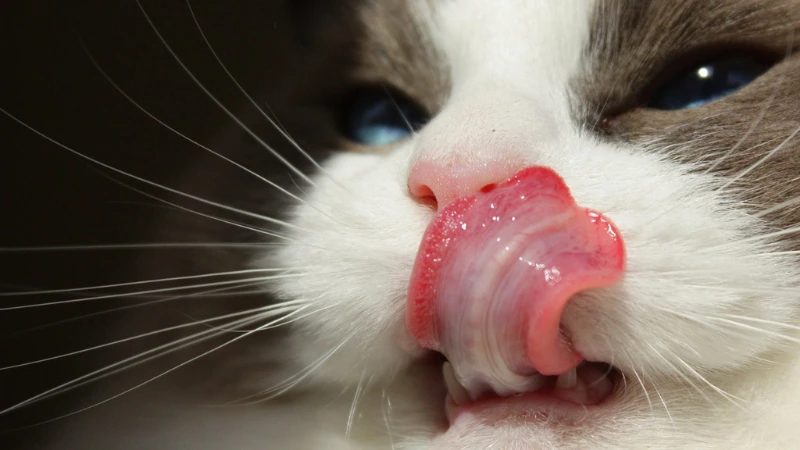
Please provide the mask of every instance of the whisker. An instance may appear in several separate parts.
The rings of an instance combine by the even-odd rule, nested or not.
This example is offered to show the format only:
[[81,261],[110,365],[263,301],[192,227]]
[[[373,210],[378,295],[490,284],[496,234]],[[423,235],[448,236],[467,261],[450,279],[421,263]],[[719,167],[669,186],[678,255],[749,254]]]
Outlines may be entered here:
[[766,113],[771,106],[773,101],[777,95],[778,89],[781,83],[777,83],[771,95],[767,100],[764,108],[762,108],[756,119],[745,133],[731,148],[703,172],[707,174],[711,172],[721,163],[735,152],[746,140],[761,122],[765,116]]
[[345,433],[345,439],[349,439],[351,432],[353,423],[357,408],[357,406],[363,387],[365,379],[366,373],[366,368],[364,368],[358,383],[353,399],[347,421]]
[[796,331],[800,331],[800,326],[764,319],[743,316],[731,314],[726,314],[725,317],[730,318],[736,320],[743,320],[770,325],[791,329]]
[[[172,202],[134,187],[128,184],[107,175],[109,180],[135,192],[181,211],[187,212],[192,214],[236,227],[248,230],[263,235],[277,238],[282,240],[293,241],[293,239],[285,235],[267,229],[255,227],[232,220],[222,218],[209,214],[204,213]],[[301,228],[296,226],[294,228]]]
[[387,96],[388,97],[408,128],[409,132],[416,136],[418,134],[396,101],[394,97],[386,86],[387,85],[381,85],[382,88]]
[[[714,327],[715,331],[721,334],[725,334],[730,332],[729,326],[733,325],[734,326],[747,327],[746,325],[740,324],[734,321],[728,321],[732,323],[727,323],[726,319],[708,316],[699,316],[680,311],[670,310],[663,308],[658,309],[664,313],[687,320],[706,327]],[[762,330],[755,328],[753,329],[757,330],[768,333],[768,330]],[[745,318],[740,316],[734,316],[743,318]]]
[[[733,320],[716,317],[710,317],[707,319],[727,324],[734,327],[754,332],[773,337],[796,344],[800,344],[800,339],[795,337],[789,336],[776,332],[750,325],[749,325]],[[794,326],[789,328],[797,330],[799,328]]]
[[[156,335],[185,328],[213,322],[252,314],[258,312],[265,312],[275,310],[276,313],[281,313],[285,311],[292,311],[283,304],[278,304],[225,315],[190,323],[173,326],[117,340],[103,344],[82,349],[54,356],[8,366],[0,367],[0,372],[9,370],[48,362],[113,346]],[[299,301],[295,303],[301,304]]]
[[[340,343],[326,352],[310,364],[285,380],[267,389],[252,395],[227,403],[226,406],[246,406],[266,402],[283,394],[299,384],[325,363],[340,349],[350,341],[357,333],[353,332]],[[253,401],[246,400],[257,399]]]
[[665,400],[657,386],[653,382],[653,387],[662,404],[667,415],[674,429],[676,426],[673,418]]
[[[307,304],[302,308],[300,308],[275,321],[269,328],[259,327],[261,331],[272,328],[276,328],[280,326],[286,326],[296,321],[301,320],[312,315],[317,314],[331,307],[331,306],[320,308],[299,316],[292,317],[295,313],[300,312],[311,306],[307,300],[293,300],[277,304],[276,305],[283,307],[286,305],[297,304]],[[226,333],[249,333],[254,330],[239,330],[225,326],[218,326],[210,325],[188,315],[185,316],[191,320],[198,321],[198,325],[202,325]]]
[[595,386],[601,382],[609,376],[613,369],[612,365],[609,365],[607,369],[604,374],[603,374],[590,384],[587,388],[590,389]]
[[225,205],[215,202],[175,189],[166,186],[132,174],[116,168],[84,154],[50,137],[42,132],[37,130],[25,122],[15,117],[4,109],[0,107],[0,112],[19,124],[46,140],[59,147],[94,164],[129,178],[183,197],[249,217],[291,228],[301,228],[295,225],[269,217]]
[[644,394],[651,411],[651,415],[655,416],[655,412],[648,390],[639,374],[638,373],[635,368],[632,367],[631,369],[635,378],[640,385]]
[[[221,292],[233,290],[245,287],[250,287],[268,283],[263,281],[248,283],[209,290],[199,292],[161,298],[157,300],[109,309],[52,322],[3,336],[3,339],[25,334],[84,319],[136,308],[140,308],[168,302],[181,299],[192,298],[207,296],[219,296]],[[265,293],[264,289],[257,292]],[[234,294],[241,295],[239,292]]]
[[0,308],[0,311],[8,311],[28,309],[56,305],[63,305],[68,304],[81,303],[106,299],[132,297],[141,294],[159,293],[190,289],[220,286],[252,281],[269,281],[279,279],[301,276],[301,274],[287,274],[278,276],[251,278],[209,283],[205,283],[188,286],[182,286],[149,290],[137,292],[111,294],[67,300],[40,303],[34,304]]
[[187,6],[200,35],[209,50],[220,66],[229,78],[240,91],[256,109],[272,126],[319,171],[329,177],[335,184],[340,185],[311,155],[302,148],[276,120],[269,116],[243,87],[229,70],[217,53],[207,37],[191,5],[191,0],[186,0]]
[[[239,336],[228,341],[203,353],[173,367],[132,387],[99,402],[58,417],[21,428],[17,430],[38,426],[66,418],[89,410],[100,406],[121,397],[174,371],[206,356],[260,330],[260,328],[250,333]],[[200,341],[195,341],[164,353],[148,358],[135,364],[137,365],[152,359],[188,346],[197,344]],[[4,414],[29,404],[31,399],[25,403],[12,406],[13,409],[8,409],[0,411],[0,415]],[[39,401],[50,397],[46,396],[31,401]],[[81,383],[75,386],[70,386],[70,390],[83,384]],[[118,372],[115,371],[103,376],[107,376]],[[215,337],[219,335],[212,335],[210,338]],[[131,367],[127,367],[119,370],[124,370]],[[203,340],[209,339],[205,337]]]
[[666,364],[671,367],[677,377],[681,379],[690,386],[708,402],[713,404],[713,399],[710,398],[702,388],[701,388],[690,378],[672,362],[654,348],[648,342],[647,345],[651,348],[655,355],[659,356],[662,360]]
[[293,165],[278,152],[271,147],[234,114],[219,100],[212,94],[183,62],[167,42],[154,23],[139,0],[135,0],[138,7],[149,25],[164,47],[185,72],[193,81],[208,97],[211,100],[249,135],[254,139],[266,150],[270,153],[290,170],[300,177],[309,184],[313,186],[316,184],[309,177]]
[[[672,351],[665,349],[668,353],[694,377],[702,382],[738,408],[743,409],[743,406],[738,403],[737,400],[746,403],[746,401],[723,390],[712,383],[695,369]],[[659,353],[648,343],[647,345],[657,354],[662,357],[663,360],[674,367],[675,366]],[[696,388],[707,400],[711,401],[698,386]],[[688,381],[682,371],[676,371],[679,375]]]
[[763,217],[780,210],[791,207],[796,205],[800,205],[800,197],[795,197],[795,198],[779,203],[769,208],[754,214],[755,217]]
[[70,288],[45,290],[18,292],[0,292],[0,297],[11,297],[52,294],[78,292],[88,290],[97,290],[160,283],[208,278],[226,276],[259,273],[284,272],[287,269],[271,268],[269,269],[250,269],[212,273],[208,273],[196,275],[155,279],[130,282]]
[[800,131],[800,126],[798,126],[789,136],[771,151],[754,163],[745,169],[741,171],[732,179],[719,188],[720,190],[724,190],[759,166],[784,148]]
[[138,109],[152,119],[173,133],[200,148],[214,155],[253,176],[263,182],[276,189],[280,192],[301,203],[305,203],[305,200],[293,194],[277,184],[244,166],[200,143],[177,130],[164,122],[138,103],[111,78],[101,67],[85,44],[81,41],[82,48],[93,65],[113,88]]
[[387,394],[385,388],[382,391],[382,397],[384,401],[385,408],[381,408],[385,425],[386,425],[387,435],[389,439],[390,443],[390,448],[393,450],[395,449],[394,437],[394,433],[392,429],[391,412],[392,414],[392,405],[390,397]]
[[10,253],[79,251],[129,250],[152,249],[205,248],[215,249],[232,248],[239,248],[246,249],[276,246],[276,243],[241,243],[219,242],[178,242],[127,244],[72,245],[50,246],[14,247],[0,247],[0,253]]
[[704,251],[710,251],[717,249],[725,248],[731,246],[738,246],[739,244],[767,240],[786,235],[800,232],[800,226],[796,226],[791,228],[776,231],[760,235],[753,236],[735,241],[729,242],[712,247],[705,248]]
[[[114,374],[131,368],[162,356],[199,343],[217,336],[213,331],[206,330],[154,348],[116,362],[45,391],[0,411],[0,416],[19,409],[23,407],[69,391],[84,385]],[[61,417],[38,423],[33,426],[51,422],[88,409],[86,408]],[[262,320],[261,316],[254,318],[240,319],[232,323]],[[146,355],[152,355],[143,359]]]

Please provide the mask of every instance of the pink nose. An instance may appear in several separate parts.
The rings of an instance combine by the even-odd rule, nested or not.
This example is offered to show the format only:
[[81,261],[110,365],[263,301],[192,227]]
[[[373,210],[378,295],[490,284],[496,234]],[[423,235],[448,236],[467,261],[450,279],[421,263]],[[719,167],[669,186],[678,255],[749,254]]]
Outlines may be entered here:
[[457,199],[488,190],[509,179],[522,168],[522,162],[518,165],[508,161],[492,160],[477,161],[472,163],[468,162],[438,163],[427,160],[421,160],[412,165],[408,178],[408,188],[411,195],[420,200],[432,200],[436,202],[438,210]]

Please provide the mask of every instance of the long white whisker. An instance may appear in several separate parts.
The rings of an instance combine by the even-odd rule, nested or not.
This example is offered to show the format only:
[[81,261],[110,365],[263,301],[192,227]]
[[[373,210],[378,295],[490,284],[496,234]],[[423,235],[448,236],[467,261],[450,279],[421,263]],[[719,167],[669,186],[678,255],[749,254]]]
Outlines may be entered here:
[[84,43],[80,42],[84,51],[94,66],[112,87],[123,96],[138,109],[152,119],[170,131],[198,147],[218,157],[227,162],[251,175],[282,193],[299,202],[305,203],[305,200],[293,194],[277,184],[248,168],[200,143],[175,129],[151,113],[137,102],[126,92],[103,70]]
[[[207,330],[173,341],[116,362],[86,374],[36,395],[0,411],[0,415],[6,414],[25,406],[68,391],[83,385],[114,374],[120,371],[129,369],[135,366],[214,337],[219,336],[212,330]],[[240,319],[232,323],[246,323],[253,321],[261,320],[260,317]],[[146,358],[142,358],[149,355],[153,355]],[[50,420],[58,420],[59,418]],[[85,409],[76,412],[84,411]]]
[[382,410],[385,426],[386,424],[387,433],[390,443],[390,448],[393,450],[395,449],[394,437],[394,433],[392,429],[392,423],[391,419],[392,409],[391,399],[387,394],[385,389],[383,389],[382,394],[383,399],[385,404],[385,408],[382,408]]
[[754,214],[755,217],[763,217],[780,210],[800,204],[800,196],[780,203],[773,206],[769,208]]
[[[303,381],[326,362],[340,349],[349,342],[350,339],[354,337],[356,333],[353,333],[348,336],[340,343],[322,355],[310,364],[285,380],[269,388],[255,394],[227,403],[228,406],[247,406],[268,401],[283,394]],[[247,400],[257,399],[248,403]]]
[[653,382],[653,387],[662,404],[667,415],[674,429],[676,427],[675,424],[674,420],[669,409],[665,400],[657,386]]
[[220,66],[234,84],[264,118],[289,142],[310,162],[314,165],[316,169],[327,176],[333,181],[338,184],[335,179],[302,148],[282,127],[278,125],[274,119],[267,114],[236,79],[223,62],[210,42],[201,26],[191,5],[191,0],[186,0],[187,7],[198,30],[207,47]]
[[396,110],[400,115],[407,127],[409,131],[413,136],[418,134],[394,98],[388,88],[384,85],[381,86],[385,93],[392,103]]
[[271,147],[234,114],[206,88],[187,66],[182,61],[161,34],[139,0],[135,1],[147,22],[165,48],[185,72],[202,91],[235,122],[248,134],[260,144],[266,150],[282,163],[290,170],[299,176],[306,182],[313,186],[314,182],[306,175],[293,165],[278,152]]
[[0,107],[0,112],[19,124],[46,140],[92,163],[109,170],[135,180],[180,196],[187,198],[212,206],[240,214],[245,216],[280,225],[293,228],[301,228],[292,224],[268,217],[218,203],[162,185],[138,176],[129,173],[88,156],[48,136],[12,115],[4,109]]
[[[283,307],[296,303],[306,305],[301,308],[297,308],[284,316],[271,323],[268,327],[260,326],[259,330],[263,331],[264,330],[288,325],[294,322],[329,309],[332,305],[326,306],[298,316],[295,314],[303,311],[311,306],[307,300],[294,300],[276,304],[281,307]],[[248,333],[254,330],[238,330],[234,328],[227,327],[226,325],[220,326],[215,326],[201,323],[201,325],[205,325],[210,328],[216,329],[226,333]],[[193,320],[199,320],[190,316],[186,316]]]
[[32,291],[18,292],[0,292],[0,297],[11,297],[51,294],[76,292],[90,290],[97,290],[160,283],[208,278],[226,276],[248,274],[261,273],[283,272],[287,269],[269,268],[271,269],[250,269],[212,273],[208,273],[196,275],[155,279],[121,283],[70,288]]
[[[241,339],[261,330],[261,327],[247,334],[241,335],[188,360],[173,367],[132,387],[99,402],[53,419],[25,427],[27,428],[44,424],[63,419],[97,407],[121,397],[174,371],[204,357]],[[173,351],[177,350],[186,346],[193,345],[199,342],[193,342],[172,350]],[[0,415],[11,411],[8,409],[0,412]],[[13,408],[21,407],[28,403],[19,406],[15,405]],[[153,358],[164,355],[162,354],[154,356]],[[218,334],[210,336],[213,337],[219,336]]]
[[648,390],[639,374],[638,373],[635,368],[631,368],[635,378],[640,385],[647,401],[651,411],[651,415],[655,416],[655,412]]
[[153,249],[202,248],[218,249],[229,248],[240,248],[244,249],[268,247],[280,245],[276,243],[242,243],[220,242],[173,242],[157,243],[153,242],[151,243],[129,244],[113,244],[79,245],[43,246],[21,247],[0,247],[0,253],[18,253],[80,251],[127,250]]
[[759,115],[746,132],[731,148],[703,172],[707,174],[712,171],[721,163],[736,151],[746,140],[761,122],[765,116],[766,113],[771,106],[773,101],[777,94],[780,83],[777,83],[771,95],[768,99],[764,108],[762,108]]
[[56,305],[62,305],[116,298],[134,297],[140,294],[147,294],[169,292],[181,290],[194,289],[209,287],[222,286],[252,281],[266,281],[301,276],[301,274],[288,274],[266,277],[250,278],[209,283],[205,283],[187,286],[181,286],[135,292],[111,294],[74,299],[8,307],[0,308],[0,311],[7,311],[27,309]]
[[[274,313],[282,313],[286,311],[291,311],[286,304],[277,304],[229,314],[199,321],[169,327],[117,340],[103,344],[74,351],[55,356],[13,365],[0,367],[0,372],[47,362],[52,361],[109,347],[160,334],[185,328],[211,323],[217,321],[248,315],[258,312],[265,312],[275,310]],[[302,304],[299,301],[295,304]]]
[[800,326],[798,326],[786,323],[763,319],[732,314],[725,314],[724,317],[736,320],[743,320],[767,325],[771,325],[789,329],[797,331],[800,331]]
[[282,240],[291,241],[294,240],[280,233],[262,228],[255,227],[235,221],[221,218],[213,215],[204,213],[169,201],[149,193],[109,176],[106,178],[130,190],[169,206],[173,207],[181,211],[183,211],[225,224],[244,229],[263,235],[277,238]]
[[[693,376],[702,382],[738,408],[744,408],[737,401],[745,402],[744,400],[729,393],[723,390],[712,383],[695,369],[672,351],[665,349],[670,355],[673,358]],[[707,400],[711,401],[712,400],[705,395],[703,390],[691,383]],[[656,351],[656,353],[666,362],[674,367],[674,365],[665,357]],[[677,373],[682,377],[688,381],[682,371],[678,370]],[[655,350],[650,343],[646,344],[655,352]]]
[[784,148],[800,131],[800,126],[798,126],[788,137],[772,150],[760,159],[745,169],[739,172],[736,176],[720,187],[720,190],[724,190],[759,166]]
[[800,232],[800,226],[795,226],[795,227],[764,234],[742,239],[737,241],[733,241],[722,244],[715,247],[708,247],[703,250],[706,251],[713,251],[713,249],[718,249],[725,248],[729,246],[737,246],[742,243],[756,242],[795,233]]
[[[734,327],[758,333],[769,336],[775,337],[781,340],[791,342],[796,344],[800,344],[800,339],[773,331],[742,323],[734,320],[716,317],[710,317],[709,320],[713,320],[717,322],[728,324]],[[791,327],[796,329],[799,327]]]
[[366,367],[363,370],[353,397],[353,399],[347,421],[345,433],[345,439],[349,439],[358,404],[365,380],[366,374]]
[[[269,283],[264,281],[258,281],[251,283],[246,283],[239,285],[228,286],[199,292],[166,297],[151,301],[109,309],[48,323],[24,330],[6,335],[0,338],[3,339],[25,334],[84,319],[126,310],[145,307],[177,300],[181,299],[192,298],[207,296],[221,296],[222,292]],[[260,290],[259,293],[264,293],[264,290]],[[234,293],[240,295],[240,293]]]

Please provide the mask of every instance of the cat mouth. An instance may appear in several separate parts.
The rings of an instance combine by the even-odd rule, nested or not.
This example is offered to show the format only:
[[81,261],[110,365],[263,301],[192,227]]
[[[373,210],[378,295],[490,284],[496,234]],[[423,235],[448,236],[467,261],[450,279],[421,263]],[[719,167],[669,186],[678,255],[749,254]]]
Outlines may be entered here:
[[624,274],[625,255],[622,237],[613,223],[601,213],[577,205],[563,179],[550,168],[531,167],[521,171],[509,180],[477,194],[452,201],[437,213],[424,235],[418,251],[408,291],[406,327],[418,346],[442,354],[442,377],[448,392],[445,410],[451,426],[466,417],[480,416],[481,420],[502,417],[551,417],[574,418],[588,409],[599,407],[612,396],[619,371],[604,362],[587,361],[571,332],[562,325],[562,318],[567,302],[582,291],[606,287],[619,281]]
[[502,395],[492,392],[484,392],[478,396],[471,395],[467,389],[458,382],[451,363],[445,359],[442,364],[442,374],[447,393],[444,403],[444,410],[450,428],[462,421],[479,420],[490,425],[503,420],[516,419],[528,422],[562,419],[575,423],[589,411],[605,407],[612,402],[622,376],[620,371],[607,363],[584,361],[565,373],[555,376],[548,376],[537,374],[530,375],[534,389],[528,391]]

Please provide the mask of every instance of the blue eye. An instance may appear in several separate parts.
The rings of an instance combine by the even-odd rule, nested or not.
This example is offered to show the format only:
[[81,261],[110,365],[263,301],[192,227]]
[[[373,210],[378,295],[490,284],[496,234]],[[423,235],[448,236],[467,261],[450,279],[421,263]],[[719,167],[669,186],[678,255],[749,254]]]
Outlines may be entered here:
[[400,94],[392,93],[382,87],[361,89],[353,94],[351,101],[347,107],[344,126],[347,137],[361,144],[372,146],[386,145],[404,139],[423,126],[428,120],[422,109]]
[[756,78],[768,70],[769,66],[752,59],[739,58],[717,61],[699,66],[669,82],[656,92],[647,107],[662,110],[674,110],[694,108],[711,102],[731,94],[752,82]]

